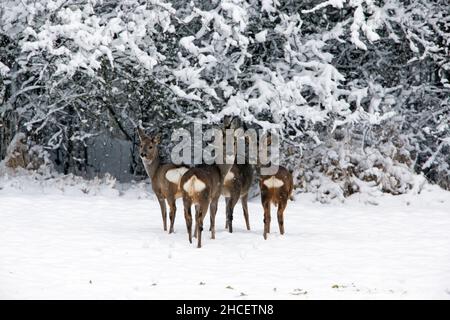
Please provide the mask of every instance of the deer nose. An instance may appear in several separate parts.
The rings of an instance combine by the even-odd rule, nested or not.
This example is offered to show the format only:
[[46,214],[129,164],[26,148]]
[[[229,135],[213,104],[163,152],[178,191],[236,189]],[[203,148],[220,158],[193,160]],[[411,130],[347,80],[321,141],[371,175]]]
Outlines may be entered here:
[[146,153],[141,153],[140,156],[142,157],[146,157]]

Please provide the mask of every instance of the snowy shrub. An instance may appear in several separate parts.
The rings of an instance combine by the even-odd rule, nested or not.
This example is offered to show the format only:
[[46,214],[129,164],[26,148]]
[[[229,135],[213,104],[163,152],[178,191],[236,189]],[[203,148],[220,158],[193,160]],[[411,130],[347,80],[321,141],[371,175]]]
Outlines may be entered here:
[[406,139],[401,136],[396,137],[387,136],[388,130],[384,131],[377,128],[372,132],[365,132],[366,136],[359,139],[357,132],[352,134],[340,132],[336,132],[326,143],[306,152],[302,162],[303,172],[297,179],[303,179],[303,187],[306,191],[318,193],[318,200],[325,202],[335,198],[342,200],[346,197],[358,192],[373,193],[379,191],[394,194],[406,193],[414,187],[416,181]]
[[53,164],[48,153],[42,146],[33,144],[33,141],[27,139],[27,136],[23,133],[17,133],[12,140],[7,149],[5,159],[0,162],[0,175],[7,173],[14,173],[18,171],[25,170],[32,171],[47,177],[50,176],[53,171]]
[[6,168],[9,168],[13,170],[19,168],[25,168],[29,165],[28,149],[26,143],[26,137],[24,133],[17,133],[14,137],[8,147],[6,152],[6,156],[3,162],[3,166]]

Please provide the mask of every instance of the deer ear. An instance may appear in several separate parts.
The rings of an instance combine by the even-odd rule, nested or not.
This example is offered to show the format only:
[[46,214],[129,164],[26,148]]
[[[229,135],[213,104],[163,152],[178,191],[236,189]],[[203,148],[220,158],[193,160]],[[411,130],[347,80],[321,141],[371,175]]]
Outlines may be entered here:
[[272,138],[271,134],[267,133],[266,133],[262,136],[263,140],[261,141],[265,141],[266,145],[269,146],[272,144]]
[[223,125],[224,129],[237,129],[241,127],[242,127],[242,123],[241,119],[237,116],[233,116],[229,115],[223,118]]
[[231,120],[230,124],[230,128],[232,129],[236,129],[234,130],[241,128],[242,128],[242,122],[240,118],[236,116]]
[[[238,128],[234,130],[234,137],[237,138],[241,138],[239,137],[244,136],[244,129],[241,127],[236,127]],[[244,137],[247,138],[249,137]]]
[[137,128],[138,135],[140,139],[141,140],[142,140],[147,137],[147,136],[142,128],[140,126],[138,127]]
[[161,140],[161,133],[157,133],[153,138],[153,142],[157,144],[159,144]]
[[231,123],[231,117],[227,115],[228,116],[224,116],[222,120],[223,122],[223,124],[222,129],[225,130],[229,128]]
[[269,135],[267,137],[267,144],[269,147],[272,143],[272,137],[273,136]]

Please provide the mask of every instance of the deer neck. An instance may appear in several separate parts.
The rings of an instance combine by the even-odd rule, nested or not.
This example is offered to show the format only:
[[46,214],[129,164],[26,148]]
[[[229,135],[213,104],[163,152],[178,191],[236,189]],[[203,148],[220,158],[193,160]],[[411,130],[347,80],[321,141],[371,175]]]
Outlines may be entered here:
[[143,161],[145,169],[149,177],[152,179],[154,178],[158,169],[160,165],[160,161],[159,156],[158,154],[152,161],[147,161],[145,160]]
[[260,176],[261,174],[261,169],[260,165],[256,165],[258,166],[255,166],[257,175]]

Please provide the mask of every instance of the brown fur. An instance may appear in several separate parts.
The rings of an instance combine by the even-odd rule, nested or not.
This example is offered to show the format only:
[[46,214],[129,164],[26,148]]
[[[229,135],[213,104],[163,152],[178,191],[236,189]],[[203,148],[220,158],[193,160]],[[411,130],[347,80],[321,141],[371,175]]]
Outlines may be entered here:
[[[279,166],[278,172],[273,175],[261,175],[260,178],[261,199],[264,210],[264,239],[267,239],[267,234],[270,233],[270,226],[271,218],[270,207],[271,203],[278,207],[277,215],[280,232],[280,234],[284,234],[284,211],[287,205],[287,201],[291,198],[293,189],[293,178],[291,173],[286,168]],[[283,181],[283,186],[276,188],[268,188],[263,182],[273,177],[279,180]]]
[[234,176],[232,180],[224,181],[224,184],[222,192],[226,199],[226,224],[225,228],[229,229],[229,233],[233,232],[232,224],[234,208],[240,197],[241,201],[246,224],[247,230],[250,230],[250,227],[247,201],[248,203],[248,193],[251,186],[252,181],[253,177],[253,169],[251,165],[247,164],[234,164],[230,171]]
[[[196,223],[195,228],[195,236],[197,237],[198,243],[197,247],[201,249],[201,236],[203,228],[203,222],[209,207],[210,213],[210,224],[211,238],[215,240],[215,218],[217,210],[218,201],[222,191],[223,183],[224,178],[233,165],[224,164],[222,165],[204,165],[189,169],[183,176],[180,182],[180,186],[182,194],[183,200],[185,217],[189,240],[192,244],[192,220],[191,207],[194,203],[196,211],[195,219]],[[205,184],[205,188],[198,192],[188,192],[183,187],[194,175],[198,181],[199,180]]]
[[138,130],[140,141],[140,145],[139,152],[144,165],[145,169],[151,180],[153,190],[157,198],[160,205],[163,221],[164,231],[167,231],[167,218],[166,199],[170,209],[170,228],[169,233],[174,232],[174,224],[176,212],[176,199],[182,196],[179,185],[173,183],[166,179],[166,175],[167,171],[173,169],[183,167],[169,163],[169,164],[160,164],[158,144],[160,143],[160,136],[155,136],[151,137],[145,134],[141,128],[138,128]]
[[[198,240],[197,248],[201,248],[201,236],[203,228],[203,222],[209,206],[210,214],[210,224],[211,238],[215,240],[215,218],[219,199],[222,192],[225,177],[234,164],[214,164],[212,165],[203,165],[198,167],[192,168],[184,174],[181,180],[180,185],[182,191],[185,217],[189,240],[192,244],[192,222],[191,205],[195,204],[196,213],[195,220],[196,218],[195,235]],[[193,177],[204,186],[204,189],[196,191],[190,189],[189,184],[186,191],[184,187],[187,182],[191,181]],[[224,128],[232,126],[224,121]],[[223,139],[224,145],[224,151],[226,148],[226,141]],[[234,157],[236,151],[234,149]]]

